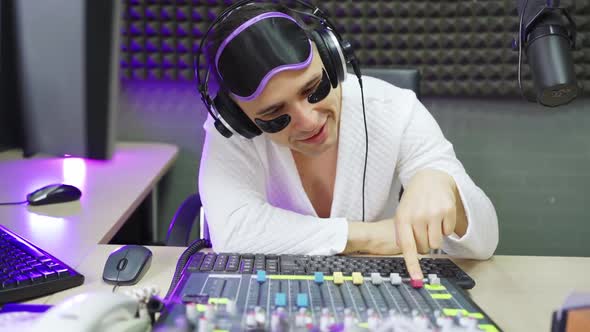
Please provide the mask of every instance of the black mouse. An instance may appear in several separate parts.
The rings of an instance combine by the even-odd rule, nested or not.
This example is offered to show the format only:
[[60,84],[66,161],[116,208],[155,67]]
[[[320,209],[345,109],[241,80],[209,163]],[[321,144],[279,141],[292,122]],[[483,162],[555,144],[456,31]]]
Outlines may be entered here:
[[112,252],[109,256],[105,264],[103,272],[103,280],[107,283],[121,285],[134,285],[140,280],[147,271],[151,265],[152,253],[148,248],[138,245],[126,245]]
[[32,192],[27,195],[27,200],[30,205],[41,205],[66,202],[77,200],[81,197],[82,193],[79,189],[71,185],[63,184],[52,184],[47,186],[43,187]]

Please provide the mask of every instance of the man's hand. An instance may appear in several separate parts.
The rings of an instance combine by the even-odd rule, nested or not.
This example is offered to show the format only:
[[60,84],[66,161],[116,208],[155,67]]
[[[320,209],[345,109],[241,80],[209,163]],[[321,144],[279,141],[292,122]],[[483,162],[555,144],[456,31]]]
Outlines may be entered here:
[[[397,244],[402,250],[410,278],[423,280],[423,274],[419,264],[418,253],[425,254],[431,249],[439,249],[442,244],[443,236],[451,235],[457,228],[466,229],[466,219],[461,200],[459,196],[455,182],[451,176],[441,171],[429,169],[418,171],[412,178],[405,188],[394,218]],[[457,204],[461,213],[458,215]]]

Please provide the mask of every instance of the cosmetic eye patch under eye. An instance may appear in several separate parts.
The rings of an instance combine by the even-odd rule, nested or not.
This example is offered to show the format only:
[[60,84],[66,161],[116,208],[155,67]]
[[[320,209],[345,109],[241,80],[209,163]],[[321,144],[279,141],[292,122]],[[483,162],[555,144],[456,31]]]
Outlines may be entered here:
[[[276,118],[269,120],[263,120],[255,117],[255,122],[259,127],[263,131],[269,133],[276,133],[282,130],[287,127],[291,120],[290,115],[284,114]],[[315,103],[319,102],[327,97],[331,90],[331,86],[329,78],[325,70],[322,70],[322,77],[316,89],[313,93],[308,96],[308,103]]]
[[291,116],[287,114],[283,114],[283,115],[268,121],[257,118],[255,118],[255,122],[259,127],[263,131],[269,133],[276,133],[282,130],[287,127],[291,120]]
[[308,96],[308,102],[311,103],[317,103],[321,101],[327,97],[331,90],[331,86],[329,78],[325,70],[326,69],[322,70],[322,76],[321,80],[316,89],[313,93]]

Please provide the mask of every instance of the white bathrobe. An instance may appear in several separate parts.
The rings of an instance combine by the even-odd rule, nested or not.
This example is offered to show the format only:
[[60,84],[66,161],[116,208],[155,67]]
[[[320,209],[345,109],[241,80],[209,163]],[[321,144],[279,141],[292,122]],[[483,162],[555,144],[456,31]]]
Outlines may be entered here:
[[[271,141],[263,134],[249,141],[235,133],[230,139],[223,138],[214,127],[211,117],[205,122],[206,138],[203,149],[199,178],[199,188],[214,250],[220,252],[299,254],[337,254],[345,249],[348,234],[347,221],[360,221],[362,217],[362,184],[365,149],[365,140],[360,89],[356,77],[350,76],[342,83],[343,94],[336,174],[332,205],[329,219],[318,217],[303,187],[290,150]],[[454,234],[444,239],[443,250],[452,256],[481,259],[489,258],[495,250],[498,242],[498,223],[494,207],[483,191],[476,186],[456,157],[451,143],[446,140],[436,122],[411,90],[401,89],[381,80],[363,76],[369,143],[365,198],[365,221],[370,222],[393,217],[397,206],[400,186],[407,183],[418,170],[428,168],[441,170],[451,175],[457,184],[468,219],[467,233],[461,238]]]

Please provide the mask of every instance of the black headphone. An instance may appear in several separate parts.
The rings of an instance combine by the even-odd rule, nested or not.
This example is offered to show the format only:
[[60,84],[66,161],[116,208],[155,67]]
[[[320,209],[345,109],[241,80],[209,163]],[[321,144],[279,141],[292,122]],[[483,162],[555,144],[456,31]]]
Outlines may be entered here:
[[[199,73],[199,61],[205,41],[210,33],[216,25],[238,8],[251,3],[260,3],[257,1],[246,0],[236,2],[221,13],[209,27],[202,39],[195,55],[194,66],[195,75],[201,98],[215,122],[215,127],[224,137],[229,138],[233,134],[220,119],[224,121],[236,132],[249,140],[263,133],[230,97],[228,91],[224,90],[221,86],[215,98],[211,99],[208,88],[208,83],[210,70],[208,69],[205,76],[205,80],[201,80]],[[331,85],[334,89],[345,79],[347,62],[351,64],[356,76],[360,79],[361,75],[358,61],[349,42],[342,39],[331,22],[319,8],[301,0],[295,0],[295,2],[311,10],[311,13],[297,10],[290,8],[294,12],[305,15],[319,21],[320,27],[311,31],[311,37],[315,44],[330,80]],[[219,115],[214,115],[213,108]]]

